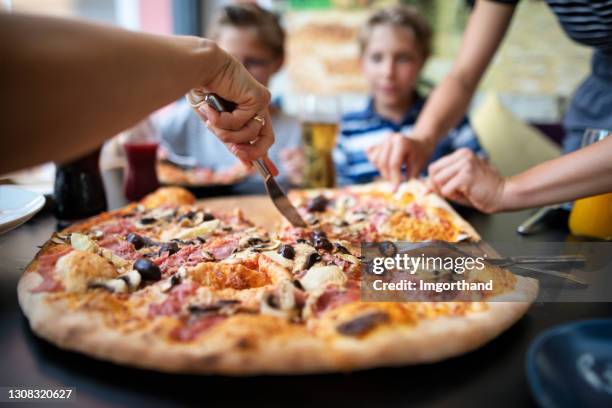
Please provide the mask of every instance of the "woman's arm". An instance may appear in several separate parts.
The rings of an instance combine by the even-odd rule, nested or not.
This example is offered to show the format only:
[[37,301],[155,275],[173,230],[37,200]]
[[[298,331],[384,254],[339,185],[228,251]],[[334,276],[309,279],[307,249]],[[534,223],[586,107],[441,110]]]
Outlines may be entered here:
[[612,136],[599,142],[574,152],[540,164],[518,175],[508,178],[505,183],[500,205],[498,211],[516,210],[569,201],[602,193],[612,192]]
[[97,147],[107,138],[135,124],[151,112],[179,98],[192,88],[201,87],[238,103],[239,107],[234,115],[230,115],[232,131],[241,128],[239,132],[226,132],[222,138],[225,143],[245,143],[257,139],[257,154],[262,155],[273,141],[272,129],[261,130],[260,122],[251,120],[253,116],[266,110],[270,93],[254,80],[240,64],[209,40],[193,37],[159,36],[133,32],[95,24],[72,20],[0,13],[0,90],[0,108],[2,116],[0,123],[0,150],[4,159],[0,162],[0,173],[49,160],[61,161],[84,153]]
[[431,187],[442,195],[458,202],[472,206],[484,212],[490,213],[523,209],[564,202],[602,193],[612,192],[612,136],[601,141],[567,155],[537,165],[520,174],[507,178],[502,178],[488,163],[477,157],[469,149],[462,149],[431,164],[429,168]]
[[459,53],[450,72],[432,92],[415,125],[413,138],[424,141],[432,146],[432,150],[438,140],[445,135],[463,118],[475,91],[480,81],[502,41],[505,35],[512,18],[515,6],[480,0],[476,4],[465,31]]
[[480,0],[476,4],[468,23],[458,55],[451,71],[431,93],[423,110],[420,114],[412,133],[404,137],[388,139],[382,144],[372,148],[367,152],[369,158],[385,178],[395,183],[401,182],[401,168],[405,163],[408,170],[408,177],[416,177],[428,161],[439,139],[444,136],[462,119],[479,82],[500,44],[511,21],[515,6]]

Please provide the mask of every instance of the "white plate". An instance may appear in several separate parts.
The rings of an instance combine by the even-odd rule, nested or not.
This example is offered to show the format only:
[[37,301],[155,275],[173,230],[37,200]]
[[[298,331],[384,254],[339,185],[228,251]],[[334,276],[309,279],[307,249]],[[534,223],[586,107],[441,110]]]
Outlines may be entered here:
[[19,187],[8,185],[0,185],[0,235],[13,229],[22,224],[34,216],[45,204],[45,198],[41,195],[36,193]]

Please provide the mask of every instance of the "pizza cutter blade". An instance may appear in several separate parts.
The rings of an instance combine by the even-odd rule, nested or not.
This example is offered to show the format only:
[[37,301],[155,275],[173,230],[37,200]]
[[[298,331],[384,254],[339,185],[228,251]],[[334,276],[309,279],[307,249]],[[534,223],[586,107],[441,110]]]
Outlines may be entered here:
[[[275,206],[284,217],[295,227],[300,227],[305,228],[307,225],[300,215],[295,207],[291,203],[288,198],[270,172],[263,159],[259,158],[252,163],[263,178],[266,190],[272,201]],[[206,103],[215,109],[220,112],[230,112],[237,106],[232,102],[227,101],[220,97],[212,93],[208,93],[204,95],[204,98],[197,104]],[[192,106],[196,106],[190,98],[188,98]]]

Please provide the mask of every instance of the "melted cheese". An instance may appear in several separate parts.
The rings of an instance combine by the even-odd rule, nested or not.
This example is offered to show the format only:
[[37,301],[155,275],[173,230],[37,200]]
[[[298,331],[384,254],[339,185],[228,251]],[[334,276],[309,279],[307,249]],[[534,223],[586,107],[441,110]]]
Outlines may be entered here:
[[86,290],[89,282],[98,279],[106,279],[115,277],[117,272],[109,262],[100,256],[94,253],[75,250],[59,258],[55,268],[55,272],[68,292],[82,292]]
[[334,265],[330,265],[328,266],[315,266],[309,269],[305,275],[300,281],[305,290],[309,292],[314,292],[330,283],[341,285],[343,285],[347,280],[346,276],[338,266]]
[[173,238],[182,239],[189,239],[207,235],[214,231],[219,227],[220,223],[218,219],[208,221],[204,222],[198,226],[191,228],[184,229],[178,232],[178,234]]

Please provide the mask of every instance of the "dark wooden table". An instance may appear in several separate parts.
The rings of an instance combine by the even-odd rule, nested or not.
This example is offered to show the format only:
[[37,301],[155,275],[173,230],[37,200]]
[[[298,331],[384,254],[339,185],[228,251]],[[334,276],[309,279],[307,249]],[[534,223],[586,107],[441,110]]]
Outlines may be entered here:
[[[525,356],[528,346],[536,336],[552,326],[581,319],[612,316],[612,303],[536,303],[520,321],[499,337],[477,351],[436,364],[401,368],[377,369],[354,373],[310,376],[237,378],[169,375],[118,366],[59,349],[33,335],[17,304],[16,286],[21,272],[37,251],[37,246],[46,241],[55,228],[55,220],[49,212],[38,216],[18,229],[0,237],[0,386],[75,387],[77,398],[69,404],[76,406],[99,407],[115,406],[120,407],[183,405],[210,406],[262,405],[267,406],[332,406],[336,407],[419,406],[445,407],[450,406],[533,406],[535,402],[530,394],[525,375]],[[568,234],[561,220],[556,227],[530,237],[521,237],[515,233],[516,227],[530,212],[523,212],[490,216],[464,211],[465,216],[487,241],[508,242],[564,241]],[[108,172],[105,177],[110,207],[118,207],[124,202],[120,188],[120,175]],[[223,193],[250,194],[261,191],[261,186],[249,185]]]

